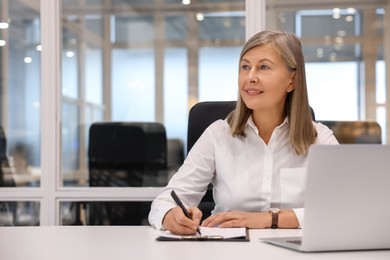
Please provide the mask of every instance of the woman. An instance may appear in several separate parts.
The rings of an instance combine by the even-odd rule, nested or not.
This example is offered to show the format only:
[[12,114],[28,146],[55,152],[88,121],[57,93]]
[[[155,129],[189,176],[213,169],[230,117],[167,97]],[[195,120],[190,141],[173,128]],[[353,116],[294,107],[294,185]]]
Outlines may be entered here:
[[[255,35],[245,43],[240,56],[238,81],[239,93],[236,108],[225,120],[218,120],[208,127],[193,147],[182,166],[153,202],[149,216],[150,223],[158,229],[165,229],[176,234],[195,234],[199,225],[210,227],[285,228],[297,228],[303,225],[303,200],[308,148],[313,144],[338,144],[331,130],[321,124],[312,121],[308,99],[305,75],[305,67],[301,44],[297,37],[289,33],[270,31],[264,31]],[[200,223],[202,214],[197,206],[211,181],[216,205],[211,216]],[[173,188],[187,207],[192,219],[186,217],[181,209],[177,206],[169,194]]]

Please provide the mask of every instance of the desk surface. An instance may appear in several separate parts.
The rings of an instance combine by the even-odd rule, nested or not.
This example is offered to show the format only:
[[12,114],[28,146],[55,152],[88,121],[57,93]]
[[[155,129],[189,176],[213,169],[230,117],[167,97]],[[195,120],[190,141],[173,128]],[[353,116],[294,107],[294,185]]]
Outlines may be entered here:
[[233,259],[239,260],[254,259],[330,259],[334,260],[341,259],[345,260],[352,259],[356,260],[363,259],[390,259],[390,250],[376,251],[335,252],[323,253],[301,253],[260,242],[260,238],[275,236],[293,236],[301,234],[301,230],[250,230],[250,242],[160,242],[155,240],[157,234],[155,230],[148,226],[53,226],[45,227],[0,227],[0,260],[76,260],[83,259],[104,260],[113,259],[117,260],[128,259],[138,259],[142,260],[155,259],[161,260],[218,259],[228,260]]

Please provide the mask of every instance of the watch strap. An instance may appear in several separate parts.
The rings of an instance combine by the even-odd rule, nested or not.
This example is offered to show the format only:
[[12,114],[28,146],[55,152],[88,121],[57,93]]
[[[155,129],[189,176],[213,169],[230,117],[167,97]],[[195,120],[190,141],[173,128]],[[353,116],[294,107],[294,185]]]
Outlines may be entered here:
[[280,210],[278,209],[270,209],[269,211],[271,215],[272,219],[271,226],[272,229],[277,229],[278,227],[278,223]]

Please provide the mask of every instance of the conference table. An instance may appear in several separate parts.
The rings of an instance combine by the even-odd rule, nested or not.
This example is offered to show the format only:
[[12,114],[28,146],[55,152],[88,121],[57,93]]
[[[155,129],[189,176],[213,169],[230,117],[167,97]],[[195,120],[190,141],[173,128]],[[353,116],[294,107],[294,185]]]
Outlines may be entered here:
[[346,260],[373,259],[378,260],[383,259],[390,260],[390,250],[357,251],[341,252],[302,253],[268,244],[262,241],[261,238],[277,236],[296,236],[301,234],[301,230],[281,229],[249,230],[250,242],[192,241],[184,241],[168,242],[155,240],[158,235],[156,230],[149,226],[39,226],[37,227],[0,227],[0,260],[7,260],[111,260],[138,259],[142,260],[155,259],[159,260],[220,259],[228,260],[233,259],[241,260],[252,259],[328,259],[336,260],[341,259]]

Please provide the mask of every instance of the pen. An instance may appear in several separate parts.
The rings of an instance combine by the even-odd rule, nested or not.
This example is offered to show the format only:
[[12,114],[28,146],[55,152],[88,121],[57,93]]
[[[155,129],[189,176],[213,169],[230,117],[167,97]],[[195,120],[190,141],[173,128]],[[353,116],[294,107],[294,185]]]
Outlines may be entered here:
[[[183,211],[186,217],[188,217],[189,219],[193,219],[192,218],[187,210],[184,206],[182,202],[175,192],[176,191],[172,190],[171,193],[172,198],[174,199],[176,203]],[[198,228],[197,227],[197,232],[201,235],[200,229]]]

